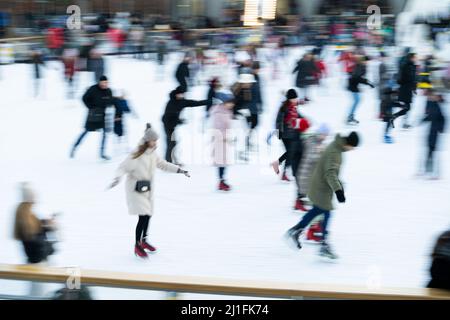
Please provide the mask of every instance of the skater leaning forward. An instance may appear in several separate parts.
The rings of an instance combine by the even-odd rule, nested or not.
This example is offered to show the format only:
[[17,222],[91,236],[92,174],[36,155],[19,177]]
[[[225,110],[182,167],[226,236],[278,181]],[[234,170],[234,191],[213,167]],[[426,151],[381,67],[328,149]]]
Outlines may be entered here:
[[323,237],[320,251],[320,255],[330,258],[335,259],[336,255],[332,253],[326,239],[327,235],[327,227],[331,210],[333,210],[332,198],[334,193],[340,203],[345,202],[344,190],[339,178],[339,173],[342,161],[342,152],[349,151],[359,145],[359,138],[357,132],[353,132],[347,137],[343,137],[338,134],[333,142],[325,150],[315,168],[309,187],[308,196],[314,206],[310,211],[306,213],[302,220],[288,231],[287,235],[289,239],[294,241],[297,247],[301,250],[300,236],[305,228],[319,215],[323,215],[324,219],[322,223],[323,233]]
[[158,168],[164,171],[175,173],[181,173],[189,177],[189,173],[178,166],[161,159],[156,153],[157,141],[159,137],[148,123],[145,133],[136,151],[129,155],[122,163],[116,172],[116,176],[110,188],[116,187],[123,175],[127,176],[125,188],[129,214],[138,216],[139,217],[136,229],[136,233],[135,254],[142,258],[147,258],[146,250],[153,252],[157,249],[146,241],[149,221],[153,213],[154,177],[155,169]]

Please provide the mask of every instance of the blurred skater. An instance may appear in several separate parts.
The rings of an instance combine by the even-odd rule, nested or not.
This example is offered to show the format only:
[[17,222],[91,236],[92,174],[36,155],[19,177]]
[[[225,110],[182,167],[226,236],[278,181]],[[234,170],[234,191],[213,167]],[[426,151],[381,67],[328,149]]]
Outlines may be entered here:
[[342,153],[353,149],[359,145],[359,137],[356,132],[352,132],[349,136],[343,138],[340,134],[336,135],[334,142],[327,147],[320,158],[314,171],[309,187],[308,196],[314,206],[302,219],[297,225],[288,230],[287,235],[288,240],[293,242],[298,249],[302,248],[300,237],[303,232],[317,216],[323,215],[324,219],[322,223],[323,232],[320,252],[320,256],[326,257],[332,259],[336,259],[337,255],[333,253],[327,240],[328,230],[328,224],[333,206],[332,200],[334,193],[340,203],[346,202],[343,185],[339,179],[339,174],[342,161]]
[[[21,184],[20,190],[22,199],[15,212],[14,233],[14,238],[22,243],[23,248],[29,264],[45,264],[49,256],[55,252],[53,244],[49,239],[47,234],[50,232],[55,231],[56,227],[54,216],[50,219],[39,219],[32,209],[36,201],[36,195],[30,184],[25,182]],[[42,296],[42,285],[33,281],[31,285],[30,297],[38,297]]]
[[359,86],[360,84],[364,84],[374,88],[374,85],[369,82],[365,77],[366,73],[366,66],[368,59],[367,57],[360,57],[351,74],[349,78],[348,85],[348,89],[352,94],[353,102],[349,113],[346,122],[348,125],[352,125],[359,124],[359,121],[355,119],[355,114],[358,107],[360,103],[361,97]]
[[286,174],[287,168],[292,167],[292,175],[295,177],[298,164],[301,158],[302,145],[301,136],[310,126],[309,121],[300,114],[297,109],[298,105],[300,104],[297,93],[295,89],[289,89],[286,94],[286,99],[279,109],[276,120],[276,128],[278,131],[279,137],[282,141],[285,147],[286,151],[279,159],[271,163],[274,170],[277,175],[280,173],[279,166],[285,161],[285,165],[281,179],[284,181],[290,181]]
[[425,116],[421,122],[429,122],[429,132],[427,136],[427,142],[426,144],[427,148],[425,166],[425,174],[429,176],[432,179],[439,179],[439,171],[437,165],[436,152],[438,148],[439,138],[442,133],[444,133],[445,125],[446,120],[444,115],[440,104],[444,101],[442,95],[438,94],[434,90],[429,90],[427,97],[427,101],[426,105]]
[[228,146],[229,141],[228,136],[231,128],[233,117],[234,98],[232,94],[227,94],[222,92],[218,92],[214,100],[215,105],[213,105],[210,111],[212,121],[213,143],[213,160],[214,164],[218,169],[219,182],[218,189],[222,191],[230,191],[231,187],[226,182],[225,177],[226,169],[230,162],[231,155]]
[[126,126],[126,118],[128,114],[132,114],[137,120],[139,118],[135,111],[130,106],[127,99],[126,94],[123,90],[120,96],[114,98],[114,105],[115,111],[114,118],[113,133],[117,136],[119,144],[126,143],[126,148],[128,148],[128,138]]
[[171,92],[169,96],[170,98],[166,106],[162,119],[166,136],[166,152],[165,157],[166,161],[171,162],[176,162],[174,150],[177,142],[174,134],[177,126],[184,123],[184,121],[180,119],[180,115],[184,108],[190,107],[194,107],[203,106],[208,104],[208,100],[191,100],[185,99],[184,95],[186,91],[186,87],[180,86]]
[[430,269],[431,279],[427,286],[428,288],[432,288],[450,290],[450,230],[441,234],[435,244],[432,254],[432,263]]
[[106,76],[101,76],[98,83],[90,87],[83,96],[82,100],[88,109],[88,113],[84,130],[75,143],[72,148],[70,155],[71,159],[75,157],[75,152],[88,133],[93,131],[102,130],[102,140],[100,148],[100,157],[105,160],[111,159],[105,155],[106,137],[105,114],[106,107],[113,105],[114,101],[113,100],[112,92],[109,88],[108,80]]

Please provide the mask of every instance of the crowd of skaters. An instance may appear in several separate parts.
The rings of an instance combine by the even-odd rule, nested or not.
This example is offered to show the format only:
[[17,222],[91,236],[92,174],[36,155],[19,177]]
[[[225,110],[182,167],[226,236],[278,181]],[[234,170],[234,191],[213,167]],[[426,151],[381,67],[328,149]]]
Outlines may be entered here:
[[[226,180],[226,171],[230,161],[227,132],[231,128],[233,119],[244,119],[248,127],[246,142],[247,151],[251,146],[251,135],[258,126],[260,114],[264,111],[263,88],[259,75],[261,64],[257,59],[239,63],[237,81],[226,89],[218,76],[210,80],[208,93],[204,100],[190,100],[185,98],[192,82],[190,69],[191,55],[186,54],[174,75],[179,85],[170,94],[162,119],[166,141],[165,159],[160,159],[155,151],[159,136],[149,124],[138,146],[119,167],[111,187],[118,185],[122,177],[126,176],[126,191],[129,213],[137,216],[135,254],[141,258],[148,258],[148,252],[158,251],[149,241],[147,233],[150,218],[153,214],[153,194],[154,172],[156,168],[170,172],[189,175],[175,155],[176,147],[175,129],[184,122],[179,116],[184,108],[206,106],[206,120],[211,121],[214,132],[214,164],[217,168],[219,191],[229,192],[232,188]],[[312,130],[312,120],[302,115],[302,106],[314,103],[309,95],[308,87],[319,84],[326,71],[326,65],[320,58],[320,48],[304,53],[292,72],[297,74],[293,87],[286,91],[285,98],[278,109],[275,126],[286,152],[271,164],[276,174],[281,174],[281,180],[289,182],[287,170],[291,168],[297,187],[294,209],[306,212],[298,224],[288,230],[286,237],[298,249],[302,248],[301,237],[305,232],[307,239],[320,243],[319,255],[332,259],[338,258],[328,242],[329,220],[332,213],[334,196],[341,204],[347,201],[339,174],[344,152],[350,151],[359,146],[360,136],[355,130],[348,135],[337,134],[330,144],[325,143],[331,132],[326,122]],[[395,126],[394,121],[402,116],[406,119],[411,107],[417,86],[416,54],[407,51],[398,64],[398,71],[390,77],[384,63],[385,53],[380,54],[379,76],[380,118],[387,123],[383,138],[385,143],[394,143],[388,134]],[[70,155],[73,158],[78,147],[89,132],[102,130],[100,157],[105,160],[111,159],[105,154],[105,142],[107,134],[105,127],[105,111],[108,106],[114,106],[116,110],[114,132],[119,136],[124,135],[122,116],[131,110],[125,97],[113,97],[106,75],[98,73],[94,84],[84,94],[82,100],[88,110],[85,128],[73,146]],[[434,171],[435,153],[438,146],[439,136],[445,130],[445,116],[441,109],[445,96],[438,90],[428,89],[424,91],[427,99],[426,112],[421,122],[431,122],[427,144],[428,148],[424,170],[431,175]],[[348,75],[348,89],[353,98],[346,124],[353,126],[360,124],[354,117],[361,98],[359,84],[375,87],[366,77],[366,67],[369,57],[362,53],[344,52],[340,58]],[[73,77],[73,62],[70,54],[62,55],[68,81]],[[405,121],[403,128],[407,129],[412,126]],[[90,60],[95,60],[95,54],[90,53]],[[37,58],[35,65],[41,64]],[[279,169],[284,162],[284,170]]]

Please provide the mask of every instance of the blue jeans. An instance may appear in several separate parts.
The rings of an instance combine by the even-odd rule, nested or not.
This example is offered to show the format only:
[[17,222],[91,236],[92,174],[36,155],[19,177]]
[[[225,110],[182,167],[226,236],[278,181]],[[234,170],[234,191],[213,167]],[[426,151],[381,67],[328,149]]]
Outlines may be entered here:
[[327,228],[330,217],[330,211],[325,210],[315,206],[313,206],[313,208],[305,214],[301,221],[291,229],[294,230],[305,229],[312,221],[314,219],[318,216],[322,214],[324,215],[324,219],[321,224],[323,232],[323,240],[325,241],[326,237],[328,233]]
[[[106,141],[106,129],[103,128],[102,131],[102,137],[100,149],[100,155],[103,156],[104,154],[105,147]],[[79,146],[84,139],[88,133],[88,132],[86,129],[79,137],[73,147],[74,150]]]
[[353,102],[353,103],[351,107],[350,113],[348,117],[350,119],[354,118],[354,115],[358,106],[360,102],[360,93],[358,92],[352,92]]

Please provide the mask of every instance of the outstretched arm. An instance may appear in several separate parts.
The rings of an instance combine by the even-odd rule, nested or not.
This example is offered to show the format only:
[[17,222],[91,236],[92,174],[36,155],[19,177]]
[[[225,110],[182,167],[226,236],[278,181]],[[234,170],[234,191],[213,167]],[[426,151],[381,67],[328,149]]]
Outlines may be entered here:
[[156,164],[157,168],[164,171],[174,173],[181,173],[188,177],[190,177],[188,171],[182,169],[178,166],[157,157]]
[[192,107],[203,106],[207,105],[209,100],[208,99],[206,100],[185,100],[185,107]]
[[120,165],[116,171],[114,180],[113,181],[109,187],[109,189],[111,189],[118,185],[122,176],[128,173],[132,170],[132,161],[131,157],[127,157]]

